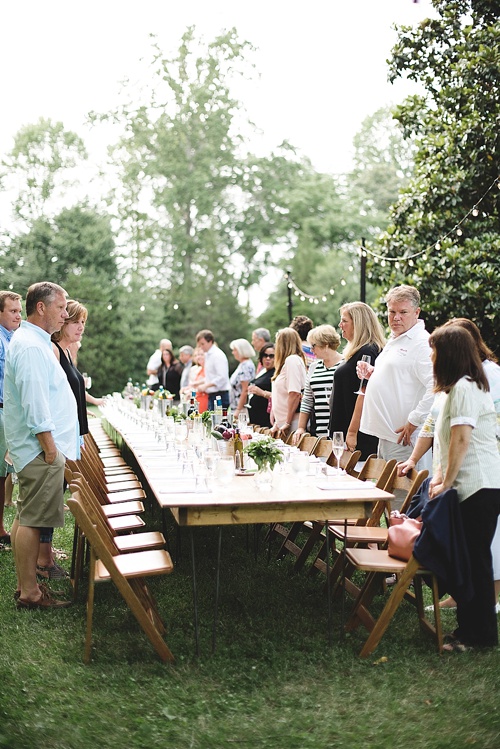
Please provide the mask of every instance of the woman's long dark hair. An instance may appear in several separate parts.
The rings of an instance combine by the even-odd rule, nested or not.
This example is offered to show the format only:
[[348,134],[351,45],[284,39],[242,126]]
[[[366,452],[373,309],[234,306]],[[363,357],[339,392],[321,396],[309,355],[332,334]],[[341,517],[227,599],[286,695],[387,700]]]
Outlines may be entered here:
[[468,330],[458,325],[445,325],[436,329],[429,338],[429,343],[433,351],[433,360],[435,383],[434,391],[449,393],[451,389],[462,377],[466,377],[471,381],[475,382],[480,389],[489,392],[489,386],[474,338]]
[[477,325],[471,320],[467,318],[453,318],[446,322],[443,327],[447,327],[451,325],[457,325],[464,328],[470,332],[476,344],[481,361],[489,360],[498,363],[498,359],[488,346],[486,344]]

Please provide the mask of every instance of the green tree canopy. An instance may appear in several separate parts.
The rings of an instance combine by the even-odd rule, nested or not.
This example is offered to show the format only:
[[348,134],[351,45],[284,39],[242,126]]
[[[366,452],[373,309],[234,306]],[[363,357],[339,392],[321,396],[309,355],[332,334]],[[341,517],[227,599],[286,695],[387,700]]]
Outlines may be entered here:
[[26,125],[17,132],[14,139],[14,146],[0,164],[4,175],[12,178],[15,185],[13,189],[17,192],[13,205],[14,215],[30,224],[35,220],[47,216],[47,206],[51,198],[56,197],[55,193],[68,185],[68,171],[87,157],[86,149],[82,140],[76,133],[66,130],[62,122],[53,122],[49,119],[40,118],[37,123]]
[[499,192],[490,188],[499,175],[500,73],[500,3],[465,0],[433,0],[437,18],[425,20],[418,28],[402,28],[390,62],[391,80],[405,75],[423,86],[424,94],[410,97],[399,107],[396,115],[406,136],[414,138],[417,146],[414,175],[392,212],[391,222],[378,253],[398,260],[373,265],[373,275],[386,286],[394,283],[407,282],[417,285],[421,291],[426,315],[431,327],[453,316],[467,316],[475,320],[492,347],[500,351],[500,334],[497,320],[500,307],[497,283],[500,271],[498,248]]

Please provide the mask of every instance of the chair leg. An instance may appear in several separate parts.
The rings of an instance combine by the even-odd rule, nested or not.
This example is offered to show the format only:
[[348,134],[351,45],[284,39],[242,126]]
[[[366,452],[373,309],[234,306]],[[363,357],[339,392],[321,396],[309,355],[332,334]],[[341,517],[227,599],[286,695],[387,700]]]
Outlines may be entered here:
[[143,602],[137,595],[135,586],[120,583],[117,580],[115,583],[128,606],[139,624],[150,641],[161,660],[173,662],[175,658],[163,639],[159,629],[155,625],[148,614]]
[[364,658],[370,655],[378,645],[402,599],[414,576],[419,568],[419,564],[413,556],[402,573],[381,613],[367,639],[360,653],[360,657]]
[[294,567],[294,572],[300,571],[303,567],[308,557],[321,535],[322,531],[324,528],[324,524],[314,521],[312,524],[312,528],[309,536],[297,557]]
[[89,575],[89,579],[87,601],[87,614],[86,631],[84,653],[84,663],[88,664],[90,662],[92,641],[92,626],[94,601],[95,579],[95,556],[91,548],[90,552]]
[[419,573],[414,579],[415,595],[419,620],[422,629],[431,634],[435,639],[437,643],[439,652],[442,653],[443,645],[443,640],[441,619],[439,603],[439,595],[437,578],[429,572],[431,579],[431,586],[434,608],[434,626],[430,623],[425,614],[422,587],[422,577]]
[[352,631],[362,624],[370,631],[372,630],[375,622],[368,609],[376,593],[380,586],[380,573],[371,572],[367,574],[366,579],[355,600],[354,606],[345,627],[346,631]]
[[291,549],[291,544],[295,546],[294,542],[297,537],[302,529],[303,523],[301,522],[294,522],[289,529],[277,553],[276,558],[277,560],[284,558]]
[[76,602],[78,598],[80,583],[83,577],[84,560],[86,547],[86,540],[84,535],[78,528],[78,535],[76,547],[74,551],[74,564],[72,561],[72,571],[70,574],[70,579],[73,586],[73,601]]

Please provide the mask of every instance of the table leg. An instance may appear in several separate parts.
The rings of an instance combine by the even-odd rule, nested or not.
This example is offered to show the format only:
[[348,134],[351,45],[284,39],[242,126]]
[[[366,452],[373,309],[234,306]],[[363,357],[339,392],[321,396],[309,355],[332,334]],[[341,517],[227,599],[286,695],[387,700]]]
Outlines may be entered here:
[[198,608],[197,597],[196,569],[195,558],[195,549],[193,528],[190,528],[191,555],[192,563],[193,591],[193,611],[194,621],[195,643],[195,651],[197,656],[200,656],[199,639]]
[[347,559],[346,550],[347,528],[347,517],[344,521],[344,533],[342,551],[342,561],[341,590],[340,624],[340,641],[344,638],[345,631],[344,630],[345,606],[345,596],[346,592],[345,587],[346,569]]
[[328,642],[331,647],[332,644],[332,616],[331,593],[330,566],[330,549],[329,545],[330,543],[329,524],[328,519],[325,524],[326,548],[326,567],[327,589],[328,611]]
[[219,526],[218,531],[218,542],[217,551],[216,572],[215,596],[214,605],[214,616],[212,638],[212,653],[215,653],[216,647],[216,634],[217,626],[218,608],[220,584],[220,567],[221,553],[222,531],[222,526]]

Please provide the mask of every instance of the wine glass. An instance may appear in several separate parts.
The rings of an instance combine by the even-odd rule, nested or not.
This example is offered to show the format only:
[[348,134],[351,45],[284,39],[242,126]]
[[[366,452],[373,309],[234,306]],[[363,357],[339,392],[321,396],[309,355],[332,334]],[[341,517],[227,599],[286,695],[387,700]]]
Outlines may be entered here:
[[344,436],[343,432],[338,431],[333,433],[332,438],[332,449],[337,461],[337,476],[340,476],[342,473],[342,469],[340,464],[340,460],[344,451]]
[[[364,377],[360,377],[360,384],[359,389],[354,393],[358,395],[363,395],[365,394],[363,390]],[[367,355],[363,355],[360,361],[365,363],[367,364],[371,364],[371,356]]]

